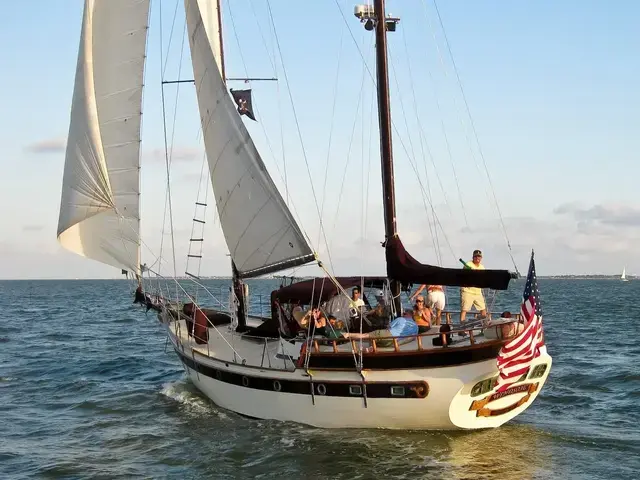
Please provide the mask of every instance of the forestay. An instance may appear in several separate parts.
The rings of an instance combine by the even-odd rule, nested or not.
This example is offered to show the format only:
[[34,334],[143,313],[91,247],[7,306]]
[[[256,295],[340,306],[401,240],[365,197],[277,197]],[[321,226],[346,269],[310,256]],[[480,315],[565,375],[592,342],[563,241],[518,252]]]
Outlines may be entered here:
[[145,53],[149,8],[149,0],[86,0],[85,4],[65,162],[58,231],[58,238],[63,247],[76,253],[112,266],[139,274],[139,166],[141,107]]
[[311,249],[272,180],[230,96],[213,52],[219,47],[218,27],[211,27],[220,18],[210,10],[218,3],[214,0],[185,0],[188,33],[203,134],[212,183],[222,228],[231,255],[240,277],[251,277],[281,270],[309,262],[314,258]]

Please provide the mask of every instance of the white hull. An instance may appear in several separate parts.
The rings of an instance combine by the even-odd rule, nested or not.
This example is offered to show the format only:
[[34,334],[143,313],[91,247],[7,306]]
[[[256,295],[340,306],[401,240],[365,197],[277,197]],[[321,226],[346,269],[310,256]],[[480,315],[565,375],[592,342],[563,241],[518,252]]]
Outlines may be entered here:
[[[545,382],[550,370],[552,359],[546,352],[535,360],[530,372],[534,371],[536,365],[546,364],[547,368],[541,377],[516,383],[509,389],[512,393],[482,403],[483,399],[489,399],[495,390],[471,397],[471,390],[478,382],[497,376],[496,358],[450,367],[363,371],[367,391],[373,392],[377,385],[378,398],[350,392],[348,386],[363,386],[363,379],[358,372],[314,369],[309,372],[279,358],[270,357],[272,368],[259,366],[265,360],[264,353],[261,362],[234,363],[225,353],[229,350],[229,343],[234,343],[234,348],[253,346],[258,356],[263,352],[274,353],[278,346],[278,340],[266,347],[260,343],[243,341],[240,335],[222,331],[228,328],[211,329],[209,344],[196,346],[190,338],[186,338],[174,323],[168,327],[170,339],[191,380],[201,392],[219,406],[249,417],[295,422],[323,428],[369,428],[446,430],[491,428],[500,426],[525,410],[535,399]],[[411,391],[411,383],[425,382],[428,386],[422,398],[392,397],[389,393],[392,384],[404,385]],[[287,393],[286,389],[295,389],[297,393]]]

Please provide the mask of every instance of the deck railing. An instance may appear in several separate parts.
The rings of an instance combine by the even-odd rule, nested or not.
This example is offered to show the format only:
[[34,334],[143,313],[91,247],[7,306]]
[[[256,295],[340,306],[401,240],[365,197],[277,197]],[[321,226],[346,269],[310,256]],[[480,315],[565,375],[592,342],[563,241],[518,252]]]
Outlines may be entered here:
[[416,351],[433,350],[435,347],[425,347],[423,343],[426,338],[439,337],[443,340],[441,347],[446,348],[456,348],[466,345],[455,345],[459,342],[452,343],[447,342],[447,336],[453,336],[458,334],[468,335],[471,346],[477,343],[475,331],[480,330],[495,329],[496,333],[495,341],[503,341],[508,340],[514,337],[517,331],[511,328],[519,322],[519,318],[513,316],[510,321],[492,325],[485,326],[481,325],[475,325],[467,327],[462,326],[445,332],[428,332],[407,336],[392,336],[369,338],[353,338],[349,339],[345,338],[332,339],[319,337],[313,337],[312,341],[313,353],[332,353],[320,350],[320,345],[327,345],[332,346],[332,352],[336,353],[340,352],[338,346],[351,342],[351,347],[353,352],[359,352],[358,344],[363,343],[370,343],[372,348],[363,350],[367,353],[378,353],[382,347],[384,352],[389,352],[389,348],[393,347],[393,352],[408,351],[399,348],[416,340]]
[[[371,346],[363,349],[363,353],[369,354],[414,351],[432,351],[439,348],[454,349],[470,345],[459,341],[448,341],[447,339],[460,334],[467,336],[471,345],[475,345],[478,341],[476,332],[495,328],[496,338],[488,341],[503,342],[516,336],[517,328],[511,328],[520,321],[520,314],[512,314],[510,321],[489,325],[480,324],[472,318],[479,318],[479,314],[467,312],[469,325],[461,324],[456,326],[452,325],[452,317],[461,312],[449,311],[442,311],[446,323],[453,326],[449,332],[431,331],[414,335],[397,337],[392,336],[371,338],[341,338],[333,339],[321,337],[302,338],[311,350],[309,354],[333,354],[346,353],[338,347],[349,343],[351,347],[351,353],[360,353],[360,345],[367,343]],[[276,354],[281,341],[286,341],[279,337],[260,337],[243,334],[243,338],[253,340],[257,343],[264,343],[259,367],[290,370],[293,366],[291,361],[287,362],[286,358],[279,359]],[[176,333],[180,336],[190,336],[198,341],[199,346],[206,348],[206,356],[210,355],[208,338],[197,338],[192,334],[181,332],[181,324],[177,322]],[[233,355],[233,362],[246,365],[246,355],[242,355],[238,350],[239,345],[226,342]],[[425,340],[429,340],[439,336],[443,345],[433,346],[425,346]],[[170,315],[173,319],[179,318],[185,321],[188,317],[176,308]],[[215,330],[220,336],[219,326],[214,326],[207,317],[208,322],[207,337],[209,336],[209,330]],[[408,350],[400,347],[416,342],[415,348]],[[321,346],[331,346],[330,350],[321,350]],[[487,318],[491,318],[493,314],[489,314]],[[259,366],[256,362],[251,366]]]

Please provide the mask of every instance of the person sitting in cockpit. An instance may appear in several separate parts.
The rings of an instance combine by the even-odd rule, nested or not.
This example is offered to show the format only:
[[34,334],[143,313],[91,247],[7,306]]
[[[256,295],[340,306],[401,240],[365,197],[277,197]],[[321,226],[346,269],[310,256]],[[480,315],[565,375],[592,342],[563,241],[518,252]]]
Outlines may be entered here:
[[418,327],[413,318],[413,314],[412,310],[405,310],[402,316],[395,319],[390,322],[388,328],[376,330],[368,333],[342,333],[343,337],[349,339],[361,339],[376,340],[376,345],[380,347],[388,347],[393,345],[393,337],[410,337],[418,334]]
[[296,310],[293,311],[293,316],[296,321],[302,328],[306,329],[309,327],[309,323],[313,320],[313,325],[315,329],[315,333],[324,334],[324,329],[327,323],[327,320],[323,312],[318,308],[314,308],[309,310],[305,313],[303,313],[302,309]]

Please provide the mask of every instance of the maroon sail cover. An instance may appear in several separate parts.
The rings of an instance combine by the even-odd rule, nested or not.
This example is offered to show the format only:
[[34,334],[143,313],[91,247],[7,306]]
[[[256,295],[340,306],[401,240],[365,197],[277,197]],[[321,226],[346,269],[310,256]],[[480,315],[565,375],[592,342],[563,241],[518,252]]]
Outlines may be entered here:
[[411,256],[406,250],[399,237],[395,236],[386,242],[387,276],[404,284],[424,284],[467,287],[491,288],[497,290],[506,290],[512,275],[508,270],[476,270],[460,268],[447,268],[423,264]]

